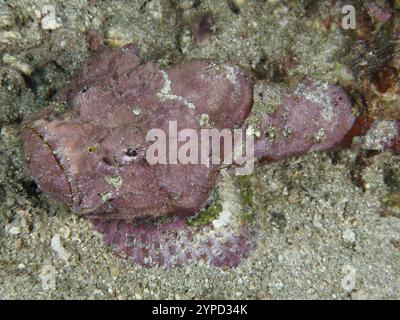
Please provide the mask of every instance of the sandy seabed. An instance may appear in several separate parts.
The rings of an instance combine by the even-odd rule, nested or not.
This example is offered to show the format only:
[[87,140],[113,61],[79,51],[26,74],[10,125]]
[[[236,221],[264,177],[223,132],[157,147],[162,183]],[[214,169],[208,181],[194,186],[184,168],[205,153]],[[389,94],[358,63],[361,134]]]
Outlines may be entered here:
[[[400,218],[394,214],[384,215],[383,201],[400,187],[400,163],[398,157],[388,152],[377,153],[360,166],[357,150],[344,150],[333,154],[314,153],[257,168],[251,180],[254,200],[257,204],[256,222],[260,230],[258,245],[249,258],[237,268],[223,269],[200,263],[184,265],[180,268],[144,268],[115,257],[89,222],[74,215],[69,208],[51,200],[38,191],[24,168],[18,137],[19,126],[22,121],[46,106],[55,93],[88,56],[88,45],[84,40],[88,29],[96,29],[110,46],[120,46],[129,42],[138,43],[143,56],[167,65],[187,59],[200,57],[234,61],[243,67],[252,70],[262,79],[276,80],[276,68],[284,55],[290,53],[296,56],[296,62],[284,76],[285,81],[309,77],[322,81],[334,82],[344,85],[353,79],[346,73],[344,52],[345,37],[339,28],[321,31],[319,22],[333,11],[322,5],[307,15],[302,7],[292,1],[279,2],[237,1],[233,11],[231,1],[139,1],[135,2],[59,1],[0,1],[0,109],[0,298],[5,299],[218,299],[400,299]],[[199,45],[193,35],[193,24],[207,11],[215,16],[215,27],[209,44]],[[43,26],[43,5],[54,5],[56,23]]]

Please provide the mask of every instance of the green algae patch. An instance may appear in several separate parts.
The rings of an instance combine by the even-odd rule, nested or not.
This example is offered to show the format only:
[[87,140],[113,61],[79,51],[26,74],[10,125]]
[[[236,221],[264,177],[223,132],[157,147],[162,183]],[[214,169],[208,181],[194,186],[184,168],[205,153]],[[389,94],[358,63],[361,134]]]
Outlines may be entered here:
[[105,192],[101,194],[100,195],[100,196],[102,200],[103,203],[105,203],[112,199],[112,193],[110,192]]
[[[236,196],[238,199],[239,206],[241,207],[236,215],[240,221],[250,224],[254,224],[256,211],[254,200],[252,179],[253,175],[247,176],[234,176],[233,179],[234,187],[237,191]],[[196,227],[206,225],[218,218],[223,209],[223,200],[221,197],[221,190],[219,189],[223,187],[220,183],[219,186],[215,186],[211,194],[211,202],[195,216],[188,218],[187,222],[189,226]]]
[[219,192],[218,187],[214,187],[211,194],[211,200],[209,204],[196,215],[192,217],[188,218],[187,222],[189,226],[196,227],[208,224],[212,222],[213,220],[217,219],[222,210],[222,205]]
[[238,196],[239,194],[240,201],[243,207],[241,212],[241,217],[245,223],[246,222],[252,225],[255,221],[255,217],[256,209],[254,201],[254,192],[253,194],[254,187],[252,181],[253,175],[245,175],[243,176],[236,176],[234,179],[235,185],[239,191]]
[[118,190],[121,186],[123,181],[122,180],[121,176],[117,175],[118,176],[106,176],[105,179],[107,182],[109,184],[114,187],[114,188]]

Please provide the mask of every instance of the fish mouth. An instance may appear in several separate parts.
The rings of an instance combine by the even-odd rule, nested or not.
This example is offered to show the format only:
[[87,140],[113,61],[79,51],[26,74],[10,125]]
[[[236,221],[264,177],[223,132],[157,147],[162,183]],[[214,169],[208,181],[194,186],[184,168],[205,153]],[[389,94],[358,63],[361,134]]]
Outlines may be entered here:
[[71,182],[72,181],[68,176],[65,169],[56,155],[54,149],[34,127],[30,126],[25,126],[21,133],[21,138],[23,142],[23,150],[24,156],[29,172],[41,190],[57,200],[62,201],[70,205],[74,205],[75,199],[73,189]]

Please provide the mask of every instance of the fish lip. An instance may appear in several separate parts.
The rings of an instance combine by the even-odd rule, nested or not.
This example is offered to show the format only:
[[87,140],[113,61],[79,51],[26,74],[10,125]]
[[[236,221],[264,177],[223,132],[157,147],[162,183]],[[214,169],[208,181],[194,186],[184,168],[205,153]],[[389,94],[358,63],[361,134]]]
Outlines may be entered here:
[[57,149],[46,139],[45,134],[40,132],[40,128],[33,123],[27,123],[23,125],[23,130],[27,131],[39,138],[43,145],[48,148],[59,168],[60,172],[64,176],[68,186],[69,191],[69,195],[62,195],[58,198],[70,205],[74,208],[78,207],[80,203],[80,195],[79,186],[76,182],[72,175],[68,171],[67,166],[63,165],[61,160],[58,155],[54,151]]

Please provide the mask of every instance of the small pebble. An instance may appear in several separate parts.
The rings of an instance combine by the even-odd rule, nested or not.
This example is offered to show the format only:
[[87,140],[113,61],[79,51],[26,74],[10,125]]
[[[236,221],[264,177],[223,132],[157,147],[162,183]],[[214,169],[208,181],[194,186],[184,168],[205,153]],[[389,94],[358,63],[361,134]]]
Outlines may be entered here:
[[57,21],[55,7],[51,5],[46,5],[42,7],[42,12],[41,25],[42,29],[47,30],[54,30],[60,27],[61,25],[62,24]]
[[21,232],[20,227],[16,226],[14,226],[8,229],[8,233],[12,235],[16,235],[20,233]]
[[14,56],[8,55],[10,54],[5,54],[2,59],[5,64],[9,65],[22,73],[28,76],[32,74],[32,67],[28,64],[19,60]]
[[65,249],[62,245],[60,237],[60,233],[59,235],[58,233],[54,235],[51,241],[51,248],[55,251],[59,258],[65,261],[67,261],[70,257],[71,255],[72,254],[65,250]]
[[54,290],[56,286],[56,273],[55,268],[51,265],[44,265],[39,276],[42,282],[42,289],[45,290]]
[[355,232],[350,229],[348,229],[344,231],[342,236],[344,241],[348,243],[352,243],[352,244],[356,242],[356,236]]

